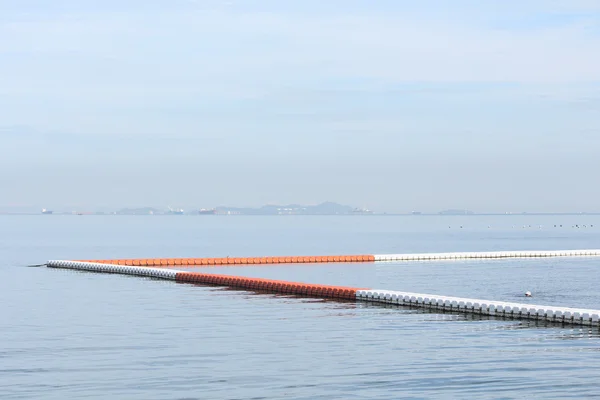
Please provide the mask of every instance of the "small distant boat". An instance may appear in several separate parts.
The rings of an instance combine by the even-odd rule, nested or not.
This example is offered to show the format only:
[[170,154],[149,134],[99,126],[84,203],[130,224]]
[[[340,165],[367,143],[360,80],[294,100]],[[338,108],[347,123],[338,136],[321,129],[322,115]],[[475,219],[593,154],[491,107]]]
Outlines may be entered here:
[[45,209],[42,209],[41,213],[44,214],[53,214],[53,211],[49,210],[48,210],[44,208]]
[[169,209],[168,214],[177,215],[182,215],[184,214],[184,210],[180,208],[176,209],[174,209],[169,206],[168,209]]

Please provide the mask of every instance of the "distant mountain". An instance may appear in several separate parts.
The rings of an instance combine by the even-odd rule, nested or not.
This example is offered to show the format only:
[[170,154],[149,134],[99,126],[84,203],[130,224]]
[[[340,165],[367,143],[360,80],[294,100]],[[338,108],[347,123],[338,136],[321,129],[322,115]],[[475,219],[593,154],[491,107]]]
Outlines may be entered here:
[[255,215],[332,215],[349,214],[353,209],[353,207],[342,205],[332,202],[325,202],[317,205],[302,205],[298,204],[278,205],[267,205],[257,208],[217,207],[217,214],[232,214]]

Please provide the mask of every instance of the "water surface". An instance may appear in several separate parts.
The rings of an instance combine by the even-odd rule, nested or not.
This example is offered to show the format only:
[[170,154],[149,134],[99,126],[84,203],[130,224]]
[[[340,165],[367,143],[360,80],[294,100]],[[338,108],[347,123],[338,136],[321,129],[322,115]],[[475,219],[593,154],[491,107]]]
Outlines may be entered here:
[[[0,399],[250,399],[505,398],[580,398],[598,396],[600,338],[594,330],[523,322],[482,319],[384,306],[267,295],[124,276],[24,267],[50,259],[335,254],[600,248],[599,216],[337,217],[41,216],[0,216]],[[542,259],[330,265],[249,266],[209,270],[253,276],[484,298],[525,301],[522,291],[532,290],[535,303],[600,308],[600,300],[593,287],[599,278],[597,258]]]

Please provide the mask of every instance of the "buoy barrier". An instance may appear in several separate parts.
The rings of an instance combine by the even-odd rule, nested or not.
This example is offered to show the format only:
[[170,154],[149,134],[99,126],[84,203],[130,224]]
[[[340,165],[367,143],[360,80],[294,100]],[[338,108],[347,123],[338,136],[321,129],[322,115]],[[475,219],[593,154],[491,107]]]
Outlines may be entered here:
[[443,296],[384,290],[357,290],[357,300],[380,303],[392,304],[459,313],[491,316],[515,319],[528,319],[588,326],[600,326],[600,310],[596,310],[527,304]]
[[550,257],[569,257],[592,256],[600,256],[600,250],[595,249],[591,250],[563,250],[541,251],[501,251],[479,252],[460,252],[438,253],[393,254],[381,255],[374,255],[375,262],[396,261],[418,261],[441,260],[479,259],[525,258]]
[[200,273],[163,268],[152,268],[136,266],[128,266],[76,261],[52,260],[47,263],[48,267],[108,273],[142,276],[170,280],[178,282],[229,287],[235,289],[240,289],[273,293],[305,296],[356,301],[356,292],[360,288],[294,282],[257,278],[252,278],[237,276]]
[[271,264],[342,263],[400,261],[458,260],[465,259],[489,259],[512,258],[561,257],[600,256],[600,250],[556,250],[554,251],[509,251],[475,252],[425,253],[392,254],[378,255],[340,255],[318,256],[290,256],[256,257],[192,258],[163,258],[141,259],[117,259],[95,260],[77,260],[85,262],[130,266],[159,267],[163,268],[172,267],[186,267],[236,265]]
[[183,271],[177,273],[175,281],[180,282],[193,283],[209,285],[225,286],[229,288],[259,291],[263,291],[273,293],[308,296],[323,298],[351,300],[356,300],[356,293],[358,289],[349,287],[314,284],[310,284],[257,278],[251,278],[236,276],[211,274],[188,272]]
[[282,256],[260,257],[232,257],[210,258],[164,258],[142,259],[117,259],[95,260],[77,260],[84,262],[130,266],[169,267],[184,267],[236,265],[267,264],[328,263],[342,263],[375,262],[375,256],[371,255],[330,255],[328,256]]
[[200,273],[164,268],[153,268],[137,266],[128,266],[76,261],[52,260],[45,265],[52,268],[62,268],[85,271],[131,275],[149,277],[187,283],[229,287],[235,289],[323,298],[381,303],[457,313],[480,315],[513,319],[528,319],[587,326],[600,326],[600,310],[560,307],[455,297],[397,291],[368,289],[282,281],[258,278]]
[[46,265],[51,268],[57,268],[78,270],[85,271],[107,273],[111,273],[128,275],[141,276],[170,280],[175,280],[178,271],[172,269],[160,268],[156,268],[115,265],[102,263],[83,262],[77,261],[55,260],[50,260]]

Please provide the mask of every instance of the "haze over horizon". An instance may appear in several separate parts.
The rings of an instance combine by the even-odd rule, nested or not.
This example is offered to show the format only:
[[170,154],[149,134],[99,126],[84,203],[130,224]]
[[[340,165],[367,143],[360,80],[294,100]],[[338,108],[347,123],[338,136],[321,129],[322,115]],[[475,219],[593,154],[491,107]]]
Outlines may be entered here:
[[596,183],[600,157],[600,2],[580,0],[478,2],[462,0],[451,2],[427,0],[420,2],[347,0],[287,2],[259,1],[108,0],[94,4],[73,0],[0,0],[0,206],[71,207],[122,207],[168,205],[173,207],[256,206],[267,204],[314,204],[329,201],[386,212],[433,211],[452,208],[486,212],[600,212],[600,189]]

